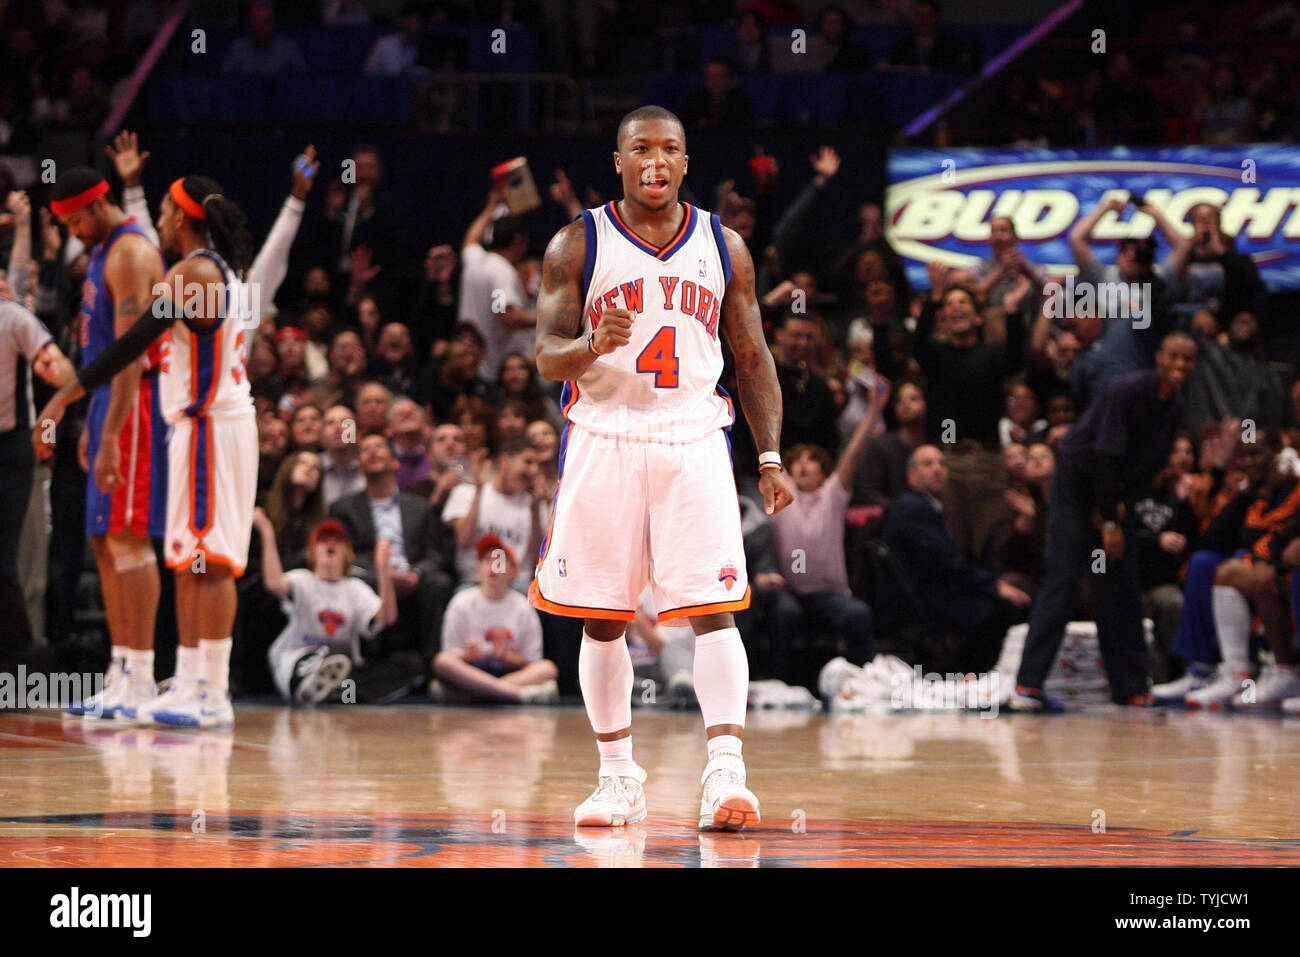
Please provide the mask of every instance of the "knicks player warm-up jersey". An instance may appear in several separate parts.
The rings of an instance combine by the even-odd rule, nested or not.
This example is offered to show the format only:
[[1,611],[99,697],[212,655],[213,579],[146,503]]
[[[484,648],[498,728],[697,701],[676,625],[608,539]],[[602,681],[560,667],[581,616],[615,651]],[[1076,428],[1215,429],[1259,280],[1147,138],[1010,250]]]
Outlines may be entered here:
[[718,217],[683,203],[685,214],[679,233],[661,250],[637,236],[623,222],[614,202],[580,214],[586,230],[586,257],[583,276],[583,337],[597,326],[605,309],[622,308],[634,313],[630,343],[596,360],[576,382],[565,382],[561,403],[570,422],[597,434],[646,441],[687,443],[734,424],[733,401],[717,383],[723,368],[719,334],[722,301],[732,270]]
[[205,313],[214,307],[223,318],[219,324],[205,327],[181,318],[188,331],[181,333],[175,327],[164,337],[166,348],[161,379],[162,413],[167,422],[174,424],[182,418],[207,416],[219,418],[224,414],[250,412],[252,408],[251,392],[245,365],[244,337],[250,325],[244,313],[241,282],[217,254],[208,250],[197,250],[188,257],[205,256],[217,264],[225,279],[224,289],[215,293],[221,301],[204,305]]

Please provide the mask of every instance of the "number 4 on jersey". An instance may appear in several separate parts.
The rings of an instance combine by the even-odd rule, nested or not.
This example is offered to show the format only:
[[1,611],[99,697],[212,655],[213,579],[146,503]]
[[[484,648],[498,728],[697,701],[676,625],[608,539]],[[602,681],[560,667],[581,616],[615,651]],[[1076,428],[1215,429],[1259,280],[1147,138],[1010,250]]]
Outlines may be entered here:
[[679,360],[675,351],[675,326],[665,326],[656,333],[637,358],[635,369],[638,373],[653,373],[655,377],[653,385],[657,388],[676,388],[678,384],[678,374]]

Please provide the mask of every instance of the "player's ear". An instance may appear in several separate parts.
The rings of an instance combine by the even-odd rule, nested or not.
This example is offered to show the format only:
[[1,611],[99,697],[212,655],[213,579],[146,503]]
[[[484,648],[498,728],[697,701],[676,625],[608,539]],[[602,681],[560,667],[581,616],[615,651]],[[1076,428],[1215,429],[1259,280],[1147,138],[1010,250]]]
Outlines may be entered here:
[[613,154],[615,169],[617,174],[621,175],[621,160],[619,151],[615,150]]

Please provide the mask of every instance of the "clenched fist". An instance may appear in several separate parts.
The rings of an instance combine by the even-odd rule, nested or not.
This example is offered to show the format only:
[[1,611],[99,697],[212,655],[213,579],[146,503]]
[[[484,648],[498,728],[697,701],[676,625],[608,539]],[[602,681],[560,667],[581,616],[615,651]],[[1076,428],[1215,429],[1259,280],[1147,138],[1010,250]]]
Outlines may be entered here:
[[596,352],[606,354],[629,343],[634,314],[626,309],[614,308],[604,311],[594,332],[593,343]]

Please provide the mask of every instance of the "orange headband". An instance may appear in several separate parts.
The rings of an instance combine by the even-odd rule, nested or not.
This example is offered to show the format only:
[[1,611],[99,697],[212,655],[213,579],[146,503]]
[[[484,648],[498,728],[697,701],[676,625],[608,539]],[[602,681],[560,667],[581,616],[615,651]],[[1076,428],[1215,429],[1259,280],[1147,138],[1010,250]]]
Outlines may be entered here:
[[203,206],[193,200],[185,191],[183,185],[183,179],[179,178],[170,185],[169,193],[174,202],[191,217],[197,220],[205,220],[206,212]]
[[51,201],[50,208],[55,215],[65,215],[87,206],[101,196],[107,194],[109,186],[106,180],[102,180],[80,193],[64,199]]

